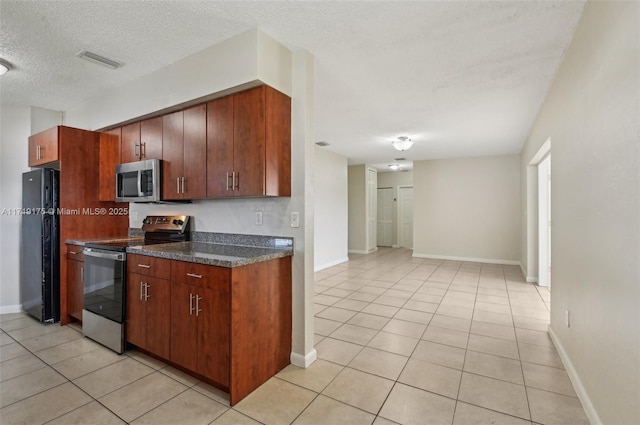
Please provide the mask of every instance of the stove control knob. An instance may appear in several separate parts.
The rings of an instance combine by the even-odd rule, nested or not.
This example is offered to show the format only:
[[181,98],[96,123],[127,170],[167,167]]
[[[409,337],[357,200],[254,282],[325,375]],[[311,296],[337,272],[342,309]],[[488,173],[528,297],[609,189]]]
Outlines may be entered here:
[[150,225],[148,224],[152,224],[152,223],[151,219],[147,218],[146,217],[143,221],[143,224]]
[[184,221],[179,219],[174,219],[173,222],[174,225],[181,226],[184,224]]

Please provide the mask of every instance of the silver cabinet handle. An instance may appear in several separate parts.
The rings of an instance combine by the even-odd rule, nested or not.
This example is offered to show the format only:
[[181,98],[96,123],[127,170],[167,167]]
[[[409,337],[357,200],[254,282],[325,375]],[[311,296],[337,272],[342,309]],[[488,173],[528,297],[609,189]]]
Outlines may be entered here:
[[[238,190],[239,185],[238,181],[239,181],[239,173],[236,173],[235,170],[232,174],[232,190],[234,191]],[[236,178],[237,176],[238,178]]]
[[181,193],[183,193],[184,195],[185,191],[185,177],[181,177],[181,184],[182,186]]
[[141,302],[143,299],[143,283],[141,280],[139,283],[139,289],[140,287],[139,294],[139,298]]
[[180,179],[178,176],[176,179],[177,183],[177,187],[176,192],[178,195],[180,192]]
[[136,142],[134,146],[134,156],[137,158],[141,158],[141,142]]
[[146,143],[140,142],[140,154],[141,158],[144,157],[146,157]]
[[228,172],[226,174],[226,190],[228,191],[230,190],[229,179],[230,176]]
[[37,145],[36,150],[36,158],[37,160],[41,159],[41,146],[39,145]]
[[81,267],[81,282],[84,283],[84,267]]
[[144,268],[146,269],[150,269],[151,267],[151,265],[139,264],[138,263],[138,267]]
[[196,295],[196,312],[196,316],[199,316],[199,312],[203,311],[200,309],[199,308],[199,301],[203,298],[201,297]]
[[148,290],[149,289],[151,285],[145,282],[144,284],[145,288],[144,294],[145,300],[145,301],[149,299],[150,297]]
[[198,274],[191,273],[187,273],[187,276],[195,278],[202,279],[203,276]]
[[194,310],[193,305],[193,301],[194,297],[190,292],[189,297],[189,301],[190,315],[192,315]]
[[70,254],[75,255],[78,253],[75,251],[69,251]]

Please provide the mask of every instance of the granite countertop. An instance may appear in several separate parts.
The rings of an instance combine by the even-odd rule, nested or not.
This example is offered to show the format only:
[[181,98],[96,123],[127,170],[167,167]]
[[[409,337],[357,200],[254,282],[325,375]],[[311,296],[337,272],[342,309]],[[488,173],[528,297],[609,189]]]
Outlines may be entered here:
[[230,268],[281,258],[294,255],[292,247],[282,248],[274,248],[199,242],[178,242],[162,244],[128,247],[126,252],[131,253],[169,259]]

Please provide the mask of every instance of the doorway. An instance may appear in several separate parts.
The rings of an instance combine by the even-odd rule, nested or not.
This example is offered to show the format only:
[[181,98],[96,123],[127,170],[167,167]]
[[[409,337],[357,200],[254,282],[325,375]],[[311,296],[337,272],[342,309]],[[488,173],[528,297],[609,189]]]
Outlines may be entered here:
[[413,247],[413,186],[399,186],[398,191],[398,242],[400,247],[412,249]]
[[377,199],[378,203],[377,208],[377,246],[391,247],[393,242],[393,205],[394,199],[393,188],[377,188]]
[[551,286],[551,156],[547,155],[538,165],[538,249],[538,264],[539,268],[538,273],[538,282],[539,286]]

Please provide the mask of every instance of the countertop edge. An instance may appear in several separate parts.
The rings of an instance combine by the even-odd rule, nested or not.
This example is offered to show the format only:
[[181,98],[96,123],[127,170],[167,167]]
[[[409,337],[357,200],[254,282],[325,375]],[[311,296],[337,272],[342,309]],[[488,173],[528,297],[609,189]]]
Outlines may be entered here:
[[128,247],[125,252],[134,254],[187,262],[229,268],[234,268],[271,260],[291,256],[293,256],[293,250],[283,250],[279,252],[274,252],[267,254],[234,260],[225,260],[210,258],[204,258],[186,254],[171,252],[153,250],[145,250],[144,247]]

